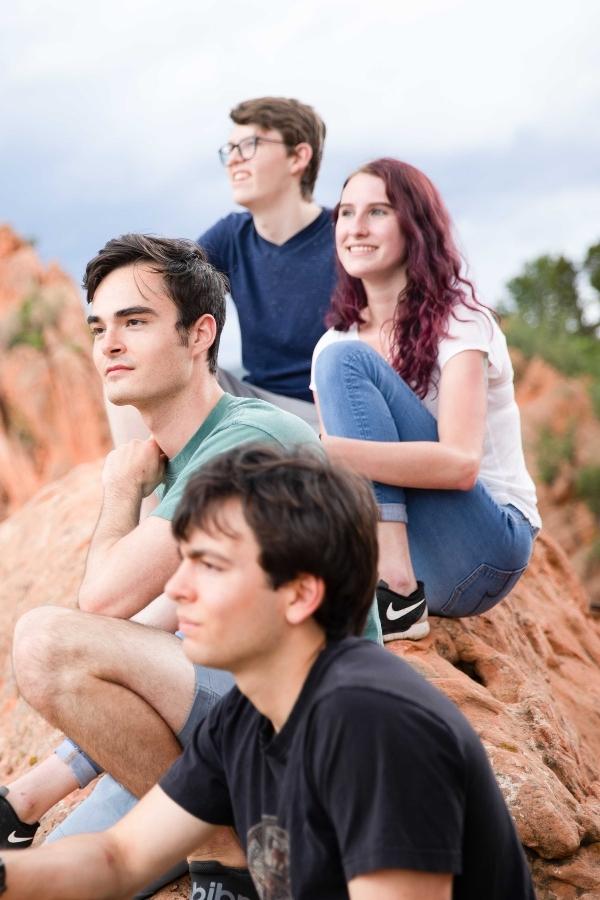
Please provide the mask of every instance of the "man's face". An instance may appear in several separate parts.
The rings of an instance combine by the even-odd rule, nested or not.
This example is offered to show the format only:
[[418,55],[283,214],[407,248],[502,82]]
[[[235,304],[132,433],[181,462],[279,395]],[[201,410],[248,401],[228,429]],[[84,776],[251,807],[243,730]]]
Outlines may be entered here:
[[[296,158],[283,143],[266,143],[259,142],[254,157],[249,160],[242,160],[238,149],[232,153],[226,167],[235,202],[251,210],[278,199],[281,194],[288,192],[298,179],[292,172],[296,162]],[[283,141],[281,133],[275,129],[266,130],[254,125],[235,125],[229,136],[229,141],[235,145],[245,138],[256,136],[267,138],[274,141]]]
[[178,603],[179,630],[184,634],[184,650],[189,659],[195,663],[228,670],[238,675],[266,659],[279,648],[285,627],[285,609],[286,585],[276,590],[270,586],[266,574],[258,562],[260,550],[253,533],[246,521],[239,500],[229,500],[218,511],[218,522],[225,527],[226,531],[194,529],[180,546],[182,562],[166,586],[166,593]]
[[192,371],[192,357],[189,348],[183,345],[176,327],[178,312],[174,302],[165,294],[162,276],[141,263],[119,268],[111,272],[100,284],[96,291],[88,321],[94,338],[93,357],[95,365],[103,381],[108,399],[117,405],[133,405],[143,410],[174,396],[189,383]]

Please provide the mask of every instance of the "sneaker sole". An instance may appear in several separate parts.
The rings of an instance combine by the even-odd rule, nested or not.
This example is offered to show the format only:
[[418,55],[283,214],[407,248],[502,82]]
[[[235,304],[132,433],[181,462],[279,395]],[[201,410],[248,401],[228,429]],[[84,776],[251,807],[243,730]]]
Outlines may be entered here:
[[393,633],[383,633],[383,639],[384,643],[399,639],[416,641],[427,637],[430,632],[430,627],[429,623],[426,619],[425,621],[415,623],[406,630]]

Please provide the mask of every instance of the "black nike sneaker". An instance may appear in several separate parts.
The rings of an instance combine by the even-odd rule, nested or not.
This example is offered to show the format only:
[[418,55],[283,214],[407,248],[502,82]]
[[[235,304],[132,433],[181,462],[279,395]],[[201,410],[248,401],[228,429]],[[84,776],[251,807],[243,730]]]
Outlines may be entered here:
[[28,824],[21,821],[6,797],[9,792],[8,787],[0,786],[0,849],[17,849],[30,847],[40,823]]
[[423,583],[419,581],[415,590],[408,596],[404,596],[390,589],[386,581],[380,580],[377,585],[376,592],[379,616],[382,628],[384,642],[400,639],[419,640],[427,636],[430,630],[428,619],[428,612]]

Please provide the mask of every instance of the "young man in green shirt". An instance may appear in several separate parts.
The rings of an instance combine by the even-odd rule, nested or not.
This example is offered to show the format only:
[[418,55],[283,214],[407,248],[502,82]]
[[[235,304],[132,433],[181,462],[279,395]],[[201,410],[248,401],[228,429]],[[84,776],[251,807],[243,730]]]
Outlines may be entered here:
[[[120,787],[104,778],[110,794],[105,804],[90,797],[73,830],[101,830],[114,820],[113,803],[121,814],[145,792],[171,763],[212,701],[232,684],[229,676],[194,667],[183,653],[180,640],[172,633],[177,625],[172,603],[161,592],[180,559],[169,523],[189,475],[215,456],[241,443],[258,441],[284,446],[317,442],[314,431],[300,419],[259,399],[234,397],[222,391],[216,376],[218,343],[224,320],[226,281],[206,260],[203,252],[194,242],[129,234],[109,242],[88,265],[84,282],[92,311],[88,318],[94,341],[93,356],[109,400],[118,406],[133,405],[138,409],[152,437],[119,446],[106,457],[103,472],[103,502],[78,596],[79,610],[43,606],[26,614],[17,625],[14,643],[15,673],[22,695],[52,724],[78,743],[63,743],[57,753],[16,780],[0,794],[0,847],[27,847],[33,839],[40,816],[65,795],[107,769],[130,793],[124,796]],[[139,522],[141,501],[156,490],[160,500],[151,515]],[[234,850],[225,860],[240,861]]]

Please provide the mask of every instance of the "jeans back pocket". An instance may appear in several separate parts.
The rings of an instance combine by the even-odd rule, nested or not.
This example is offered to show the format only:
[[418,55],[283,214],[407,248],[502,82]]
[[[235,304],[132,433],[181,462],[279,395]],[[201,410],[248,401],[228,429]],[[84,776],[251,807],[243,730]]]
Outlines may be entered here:
[[440,615],[450,617],[463,617],[477,615],[485,612],[490,609],[503,599],[513,588],[525,570],[527,566],[514,570],[503,570],[487,564],[481,564],[469,575],[457,585],[446,604],[440,609]]

